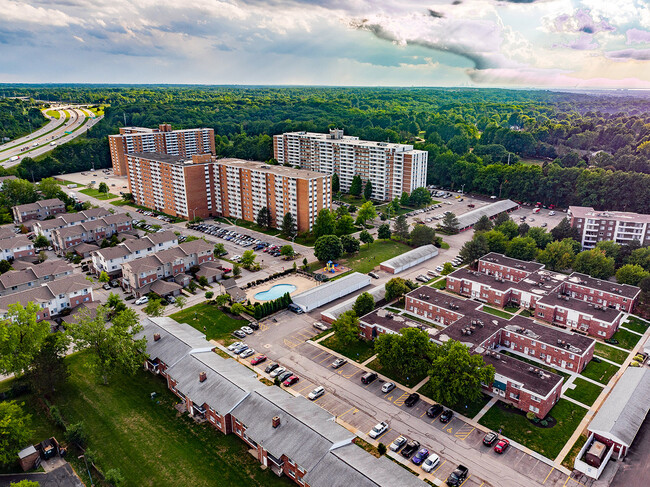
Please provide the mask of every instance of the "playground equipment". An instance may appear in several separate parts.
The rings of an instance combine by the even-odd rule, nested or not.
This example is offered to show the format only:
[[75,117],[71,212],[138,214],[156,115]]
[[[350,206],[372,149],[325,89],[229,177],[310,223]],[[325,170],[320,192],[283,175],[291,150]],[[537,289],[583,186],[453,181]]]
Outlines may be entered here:
[[326,265],[325,270],[326,272],[335,273],[341,271],[341,269],[339,269],[339,265],[336,263],[331,262],[333,261],[328,261]]

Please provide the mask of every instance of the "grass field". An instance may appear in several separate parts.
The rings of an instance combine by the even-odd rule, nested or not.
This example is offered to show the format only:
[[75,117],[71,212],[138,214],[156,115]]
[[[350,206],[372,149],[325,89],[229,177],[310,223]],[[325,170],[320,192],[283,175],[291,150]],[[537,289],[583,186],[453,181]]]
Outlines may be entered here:
[[482,306],[481,310],[494,315],[508,320],[513,317],[513,315],[502,310],[497,309],[487,306]]
[[447,279],[445,278],[440,280],[439,280],[431,284],[430,283],[430,287],[441,290],[446,288]]
[[426,377],[426,373],[417,375],[412,375],[405,377],[394,371],[383,367],[377,358],[366,365],[371,369],[374,370],[383,375],[396,382],[400,384],[406,385],[408,387],[412,387],[416,385]]
[[479,421],[479,423],[495,431],[502,430],[502,434],[551,459],[557,456],[588,410],[564,399],[560,399],[548,414],[557,420],[557,424],[550,428],[539,427],[531,423],[524,414],[515,409],[503,410],[499,404],[494,404]]
[[631,350],[637,343],[641,339],[641,335],[636,334],[627,330],[624,330],[619,328],[619,330],[611,337],[618,341],[618,346],[626,349]]
[[104,193],[94,188],[87,188],[79,191],[79,192],[92,197],[99,199],[105,200],[117,198],[120,196],[110,193]]
[[[225,436],[207,424],[198,425],[186,415],[179,416],[173,406],[180,401],[167,388],[163,380],[140,370],[133,376],[115,376],[107,386],[99,384],[87,368],[87,353],[69,356],[70,379],[57,396],[55,403],[68,423],[82,421],[89,437],[88,447],[95,452],[98,464],[104,471],[118,467],[125,479],[124,487],[165,486],[211,486],[215,485],[288,487],[292,482],[277,477],[269,470],[263,471],[259,463],[247,453],[246,445],[234,435]],[[152,392],[157,394],[155,401],[149,397]],[[85,475],[81,467],[79,473]]]
[[46,116],[48,116],[58,120],[60,118],[60,114],[58,110],[48,110],[45,112]]
[[569,469],[569,470],[573,470],[574,466],[574,462],[577,456],[587,440],[588,440],[588,437],[582,434],[576,441],[569,452],[566,456],[562,462],[562,465]]
[[[491,398],[490,396],[483,394],[478,400],[473,402],[468,402],[466,401],[461,404],[453,405],[444,405],[465,416],[465,417],[472,418],[477,415],[484,406],[488,403]],[[431,389],[428,381],[422,387],[417,390],[418,393],[425,396],[434,401],[436,401]]]
[[170,315],[171,318],[179,322],[186,323],[200,331],[205,333],[207,339],[224,340],[230,338],[233,331],[247,324],[247,320],[234,318],[219,310],[218,306],[201,303]]
[[359,252],[348,258],[341,261],[341,264],[351,268],[355,271],[362,273],[367,273],[371,271],[382,262],[390,259],[396,256],[411,250],[411,247],[403,243],[390,240],[377,240],[369,246],[363,243]]
[[345,356],[359,363],[363,362],[369,358],[374,354],[374,342],[363,340],[358,340],[347,346],[342,345],[338,340],[335,334],[319,343],[320,344]]
[[605,362],[598,363],[593,360],[589,362],[589,363],[581,374],[582,375],[603,384],[607,384],[613,375],[619,370],[618,366]]
[[595,350],[595,354],[601,357],[615,362],[621,364],[624,362],[627,357],[629,352],[626,352],[612,347],[596,341]]
[[563,394],[587,406],[591,406],[603,390],[603,388],[586,380],[579,378],[575,378],[573,383],[576,385],[575,389],[569,389]]
[[622,326],[631,330],[644,334],[647,330],[648,326],[650,326],[650,323],[639,318],[638,317],[630,316],[626,322]]

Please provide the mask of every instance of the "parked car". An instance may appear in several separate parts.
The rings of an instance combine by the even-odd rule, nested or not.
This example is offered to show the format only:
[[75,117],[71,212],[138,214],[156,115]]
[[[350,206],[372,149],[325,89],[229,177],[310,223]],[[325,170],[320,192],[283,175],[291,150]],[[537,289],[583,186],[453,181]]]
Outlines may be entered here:
[[554,211],[550,211],[549,214],[549,216],[555,216],[556,214],[556,212]]
[[252,359],[251,360],[251,365],[257,365],[262,363],[267,360],[267,357],[264,355],[260,355]]
[[439,273],[435,271],[432,270],[428,270],[427,273],[428,276],[433,277],[438,277],[439,275]]
[[279,364],[277,363],[274,363],[270,364],[266,367],[265,372],[270,374],[272,372],[276,370],[279,366]]
[[447,423],[451,421],[454,415],[453,411],[449,409],[446,409],[440,416],[440,421],[443,423]]
[[253,355],[256,352],[251,348],[248,349],[243,351],[240,355],[241,358],[247,358]]
[[249,349],[248,345],[244,344],[242,344],[233,351],[236,355],[240,355],[243,352]]
[[437,266],[435,270],[438,272],[442,272],[443,268],[443,266],[439,266],[441,265]]
[[270,376],[273,378],[277,377],[281,375],[286,372],[286,369],[284,367],[280,366],[279,366],[275,368],[270,372]]
[[505,452],[509,446],[509,440],[502,438],[496,444],[494,448],[494,452],[501,454]]
[[371,278],[378,279],[379,279],[379,277],[376,273],[372,272],[369,272],[368,274]]
[[404,403],[407,407],[411,407],[415,405],[419,400],[420,398],[419,394],[415,393],[411,393],[404,402]]
[[401,452],[401,454],[404,458],[408,458],[420,448],[420,444],[419,442],[415,440],[410,440],[404,447]]
[[369,384],[375,380],[376,380],[378,376],[376,373],[372,372],[368,372],[361,377],[361,382],[364,384]]
[[293,376],[293,372],[288,370],[287,370],[278,376],[280,382],[283,382],[290,377]]
[[425,283],[429,281],[429,278],[426,276],[421,274],[417,276],[416,279],[418,281]]
[[446,481],[447,485],[453,487],[457,487],[463,484],[467,477],[468,473],[468,468],[462,465],[458,465],[458,466],[449,476]]
[[374,439],[378,437],[387,431],[389,427],[388,423],[384,421],[382,421],[373,427],[373,429],[369,432],[369,436]]
[[321,322],[314,322],[313,325],[313,327],[319,330],[324,331],[328,330],[329,328],[328,326]]
[[243,326],[239,329],[242,331],[246,334],[248,335],[253,334],[253,329],[248,326]]
[[426,413],[428,417],[433,418],[437,417],[443,410],[443,406],[439,404],[435,404],[433,405],[427,409]]
[[260,326],[259,323],[255,322],[250,322],[248,326],[252,329],[255,330],[259,330]]
[[291,386],[299,381],[299,379],[297,376],[293,375],[283,381],[283,385],[286,387],[287,387]]
[[238,329],[239,330],[235,330],[231,333],[236,337],[242,339],[246,337],[246,332],[245,334],[242,330]]
[[396,452],[400,450],[407,442],[407,440],[404,436],[400,436],[394,440],[389,446],[389,450]]
[[308,399],[313,400],[314,400],[320,397],[325,393],[325,389],[321,386],[318,386],[307,395]]
[[297,314],[301,314],[304,312],[301,307],[293,303],[292,303],[288,305],[288,309],[293,312]]
[[168,303],[172,304],[176,302],[176,301],[175,297],[170,295],[166,298],[168,302]]
[[111,290],[111,286],[107,283],[106,283],[104,284],[103,284],[102,288],[105,290]]
[[498,438],[498,434],[494,432],[491,431],[487,433],[486,434],[483,439],[483,444],[487,446],[492,446],[494,443]]
[[237,348],[245,344],[242,342],[235,342],[227,347],[227,348],[229,351],[233,351]]
[[440,458],[437,454],[433,453],[427,458],[426,458],[422,464],[422,468],[424,472],[430,473],[440,462]]
[[335,360],[331,365],[332,368],[337,369],[341,367],[346,363],[347,363],[347,360],[342,358],[339,358]]
[[387,382],[382,386],[381,390],[383,393],[387,393],[394,389],[396,387],[395,383],[391,382]]
[[138,298],[135,302],[136,305],[140,305],[148,303],[149,299],[147,296],[143,296],[143,297]]
[[425,448],[421,448],[411,459],[411,462],[416,465],[420,465],[429,455],[429,450]]

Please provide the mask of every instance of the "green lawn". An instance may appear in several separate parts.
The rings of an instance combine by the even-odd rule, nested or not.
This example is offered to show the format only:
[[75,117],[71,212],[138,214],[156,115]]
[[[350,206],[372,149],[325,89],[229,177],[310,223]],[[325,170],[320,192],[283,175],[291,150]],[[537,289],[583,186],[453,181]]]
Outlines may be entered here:
[[621,364],[625,361],[629,353],[612,347],[596,341],[595,350],[596,355],[615,362]]
[[[98,464],[104,471],[118,467],[125,479],[124,487],[165,486],[212,486],[216,485],[289,487],[292,482],[277,477],[269,470],[263,471],[258,461],[248,454],[246,445],[233,434],[225,436],[206,423],[198,425],[186,415],[179,416],[173,406],[180,401],[167,388],[164,380],[141,370],[133,376],[115,376],[108,386],[101,385],[87,369],[87,354],[81,353],[69,357],[70,378],[54,401],[68,423],[82,421],[89,438],[87,446],[95,452]],[[76,470],[84,477],[85,473],[82,466]],[[151,392],[157,393],[155,401],[150,399]],[[70,459],[76,461],[76,455],[69,455]]]
[[530,310],[526,309],[525,309],[519,313],[519,316],[526,317],[530,317],[534,316],[532,312]]
[[53,117],[53,118],[58,120],[60,118],[60,114],[58,110],[48,110],[45,112],[46,116]]
[[200,331],[205,333],[207,339],[224,340],[230,338],[233,331],[247,324],[247,320],[234,318],[221,311],[216,305],[212,305],[205,303],[201,303],[196,305],[182,310],[170,315],[171,318],[179,322],[186,323]]
[[617,346],[630,350],[634,347],[641,338],[641,335],[636,334],[627,330],[624,330],[619,328],[619,330],[611,337],[619,342],[618,343]]
[[530,422],[522,412],[515,408],[504,410],[498,403],[491,407],[479,421],[479,423],[495,431],[501,429],[502,434],[551,459],[557,456],[575,430],[588,410],[561,398],[548,414],[557,420],[557,424],[550,428],[539,427]]
[[508,320],[513,317],[513,315],[502,310],[497,309],[487,306],[482,306],[481,310],[494,315]]
[[369,246],[363,243],[359,252],[348,258],[341,261],[341,264],[351,268],[355,271],[362,273],[367,273],[371,271],[381,263],[403,253],[411,250],[411,247],[403,243],[390,240],[377,240]]
[[422,374],[416,375],[412,375],[405,377],[393,370],[382,367],[382,366],[378,358],[376,358],[367,365],[370,368],[398,383],[404,385],[408,387],[412,387],[416,385],[426,377],[426,372]]
[[503,308],[505,309],[504,310],[509,313],[516,313],[520,308],[517,306],[507,306]]
[[347,346],[340,344],[335,334],[330,337],[320,343],[320,344],[337,352],[359,363],[363,362],[369,358],[374,354],[374,342],[365,340],[358,340]]
[[[480,411],[489,401],[491,397],[485,394],[482,394],[477,401],[471,402],[464,401],[463,403],[455,405],[444,405],[463,415],[468,418],[472,418],[477,415]],[[436,400],[428,382],[416,391],[419,393],[435,401]]]
[[86,188],[88,189],[83,189],[79,191],[79,192],[89,196],[94,197],[98,199],[104,199],[102,200],[118,198],[120,196],[110,193],[105,193],[101,192],[97,189],[93,188]]
[[446,278],[439,280],[431,284],[430,283],[430,287],[440,290],[442,290],[446,288],[446,284],[447,280]]
[[599,363],[593,360],[586,366],[581,375],[606,385],[613,375],[619,370],[618,366],[603,361]]
[[567,373],[549,366],[545,364],[542,364],[526,357],[514,353],[507,350],[500,350],[499,353],[509,356],[513,357],[521,361],[550,372],[562,376],[564,380],[567,380],[571,375]]
[[566,456],[561,464],[570,470],[574,470],[574,462],[577,456],[584,445],[589,438],[583,434],[576,441],[569,452]]
[[565,393],[565,395],[580,402],[581,403],[587,406],[591,406],[603,390],[603,388],[586,380],[579,378],[575,378],[573,383],[576,385],[575,389],[568,389]]
[[622,326],[636,332],[643,334],[647,331],[647,329],[650,325],[650,323],[639,318],[634,316],[630,316],[626,322]]

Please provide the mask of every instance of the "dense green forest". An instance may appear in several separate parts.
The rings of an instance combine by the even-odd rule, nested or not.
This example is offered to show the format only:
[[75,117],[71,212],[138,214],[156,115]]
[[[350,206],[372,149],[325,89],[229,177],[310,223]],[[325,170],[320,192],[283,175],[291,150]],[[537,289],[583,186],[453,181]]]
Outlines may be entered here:
[[14,139],[25,135],[39,128],[47,123],[47,119],[42,114],[39,108],[35,105],[34,101],[25,101],[18,99],[4,98],[0,98],[0,144],[5,142],[5,138]]
[[323,132],[332,127],[342,127],[348,134],[371,140],[411,143],[429,152],[428,183],[467,191],[512,198],[518,201],[540,201],[561,206],[576,204],[616,210],[648,212],[650,208],[650,96],[640,92],[593,92],[585,93],[483,89],[263,87],[175,86],[6,86],[18,94],[109,106],[105,110],[105,119],[86,134],[35,162],[27,157],[15,172],[22,177],[39,179],[54,174],[110,165],[106,136],[125,124],[154,127],[163,122],[171,123],[174,128],[209,127],[215,128],[217,155],[267,161],[272,157],[272,135],[287,131],[304,130]]

